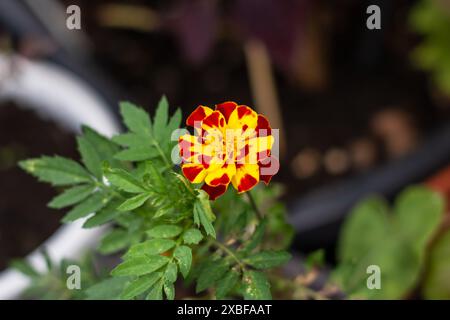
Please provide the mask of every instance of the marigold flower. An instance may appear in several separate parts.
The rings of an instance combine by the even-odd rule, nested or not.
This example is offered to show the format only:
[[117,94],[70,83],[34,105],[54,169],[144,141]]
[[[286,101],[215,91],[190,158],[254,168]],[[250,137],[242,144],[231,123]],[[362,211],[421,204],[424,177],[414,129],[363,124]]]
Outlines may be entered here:
[[215,110],[205,106],[200,106],[192,112],[185,122],[189,126],[194,127],[195,135],[185,134],[179,138],[180,155],[182,159],[182,171],[185,177],[193,183],[204,183],[202,189],[208,193],[212,201],[224,193],[231,182],[235,189],[240,193],[250,190],[261,180],[268,184],[273,176],[279,170],[279,162],[271,153],[274,140],[269,122],[264,116],[258,114],[248,106],[238,105],[234,102],[225,102],[215,106]]

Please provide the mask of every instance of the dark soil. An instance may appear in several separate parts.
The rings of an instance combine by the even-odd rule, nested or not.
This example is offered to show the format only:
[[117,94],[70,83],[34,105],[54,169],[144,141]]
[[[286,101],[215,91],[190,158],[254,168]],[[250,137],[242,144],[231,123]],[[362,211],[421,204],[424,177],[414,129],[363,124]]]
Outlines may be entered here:
[[36,179],[22,171],[16,164],[19,160],[31,157],[37,157],[45,154],[49,155],[56,154],[73,158],[77,156],[74,136],[52,122],[42,120],[32,111],[20,108],[12,103],[1,103],[0,108],[0,240],[1,245],[0,256],[0,270],[6,267],[9,261],[13,258],[22,257],[31,252],[51,235],[60,225],[61,212],[48,208],[46,204],[57,192],[47,184],[37,182]]

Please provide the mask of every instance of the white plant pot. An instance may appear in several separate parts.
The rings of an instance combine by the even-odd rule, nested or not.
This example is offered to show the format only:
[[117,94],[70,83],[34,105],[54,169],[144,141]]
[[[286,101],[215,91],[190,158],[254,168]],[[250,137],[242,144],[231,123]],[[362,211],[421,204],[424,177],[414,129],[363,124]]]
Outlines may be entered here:
[[[81,124],[87,124],[106,136],[110,136],[117,132],[119,128],[114,116],[101,97],[80,79],[66,70],[48,63],[33,62],[17,56],[11,57],[0,55],[0,101],[9,100],[21,103],[36,111],[40,116],[53,120],[74,133],[79,132]],[[59,262],[64,258],[72,259],[79,257],[82,252],[95,244],[104,229],[100,228],[92,229],[82,229],[81,227],[84,221],[80,220],[73,223],[62,226],[46,241],[42,244],[55,262]],[[16,299],[29,283],[29,279],[11,268],[0,272],[0,299]],[[39,250],[35,249],[26,259],[39,271],[45,271],[45,262]]]

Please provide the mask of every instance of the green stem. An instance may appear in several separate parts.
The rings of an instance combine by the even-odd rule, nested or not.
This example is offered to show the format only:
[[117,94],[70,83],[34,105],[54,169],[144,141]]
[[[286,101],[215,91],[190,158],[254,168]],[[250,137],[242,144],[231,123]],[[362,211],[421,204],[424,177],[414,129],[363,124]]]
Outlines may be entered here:
[[171,164],[164,153],[159,144],[154,138],[153,140],[153,145],[156,147],[158,151],[161,155],[161,157],[167,166],[168,170],[169,169],[173,166]]
[[242,270],[245,270],[245,264],[235,255],[233,251],[232,251],[220,242],[216,240],[215,240],[211,243],[216,247],[224,252],[234,260],[236,261]]
[[261,212],[257,206],[257,205],[250,191],[246,192],[247,196],[254,211],[259,220],[263,220],[264,217],[263,216]]

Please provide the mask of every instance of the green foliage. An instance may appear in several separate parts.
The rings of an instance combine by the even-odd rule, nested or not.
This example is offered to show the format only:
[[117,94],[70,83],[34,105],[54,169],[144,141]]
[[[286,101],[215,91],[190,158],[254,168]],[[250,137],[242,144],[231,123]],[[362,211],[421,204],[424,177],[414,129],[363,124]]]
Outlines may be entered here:
[[427,273],[425,278],[423,290],[424,297],[428,299],[450,299],[450,280],[449,276],[450,264],[450,231],[448,231],[441,236],[433,247],[430,254]]
[[423,69],[431,72],[434,81],[445,94],[450,95],[450,61],[448,57],[450,53],[450,44],[448,40],[448,30],[450,30],[450,9],[443,2],[431,0],[420,0],[411,12],[410,17],[411,27],[417,32],[423,36],[423,40],[413,53],[413,60]]
[[[205,292],[211,297],[224,298],[241,296],[248,299],[267,299],[271,297],[270,286],[265,275],[272,268],[281,266],[291,258],[286,251],[292,237],[292,230],[285,221],[285,208],[272,200],[279,195],[279,188],[259,188],[254,192],[256,201],[264,210],[266,218],[260,221],[248,199],[230,192],[212,206],[206,193],[188,182],[170,161],[177,139],[172,136],[172,132],[179,128],[182,116],[179,109],[170,117],[167,99],[163,97],[156,108],[155,116],[151,118],[144,110],[128,102],[120,103],[120,112],[128,131],[110,139],[85,126],[77,140],[82,163],[59,157],[44,157],[19,162],[22,168],[42,181],[67,188],[48,203],[51,208],[70,208],[62,221],[67,222],[83,219],[85,229],[109,224],[113,227],[101,239],[97,251],[102,254],[120,254],[122,261],[104,278],[97,278],[80,291],[79,297],[89,299],[175,299],[177,284],[182,281],[189,285],[195,280],[197,292]],[[21,261],[15,261],[15,266],[31,277],[38,279],[43,277]],[[220,218],[216,219],[215,211],[220,212]],[[73,296],[65,294],[64,298]]]
[[[359,297],[383,299],[397,299],[401,298],[417,285],[419,277],[424,265],[424,253],[427,245],[436,231],[441,221],[444,210],[444,201],[438,194],[424,187],[410,187],[400,194],[391,213],[386,203],[381,199],[373,197],[360,203],[352,212],[345,222],[339,241],[338,259],[340,263],[338,269],[335,273],[335,277],[347,292]],[[378,290],[369,290],[366,285],[367,275],[366,270],[369,265],[378,265],[382,272],[382,288]]]

